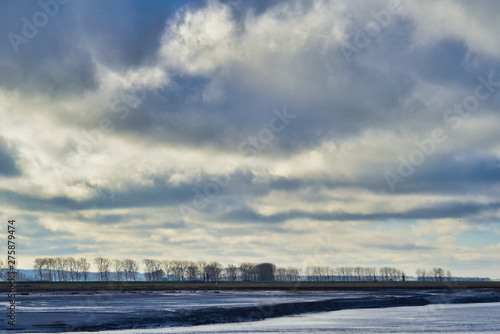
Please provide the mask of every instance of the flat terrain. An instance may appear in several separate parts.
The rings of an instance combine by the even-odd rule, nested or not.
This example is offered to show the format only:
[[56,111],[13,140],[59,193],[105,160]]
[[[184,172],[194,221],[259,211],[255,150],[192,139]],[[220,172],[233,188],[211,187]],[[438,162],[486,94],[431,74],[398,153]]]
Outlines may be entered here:
[[[20,292],[16,299],[16,320],[15,327],[9,326],[7,317],[9,301],[6,293],[0,293],[0,306],[5,312],[0,318],[0,334],[7,331],[36,333],[135,329],[160,328],[238,322],[246,322],[304,314],[356,309],[368,309],[456,304],[493,303],[500,303],[500,291],[496,289],[439,289],[441,290],[383,289],[364,291],[359,290],[305,291],[243,291],[239,290],[227,291],[216,290],[166,291],[91,291],[87,288],[81,291],[40,291]],[[144,288],[146,283],[136,285]],[[225,284],[216,284],[218,287]]]
[[[496,289],[500,290],[500,281],[488,282],[456,282],[452,281],[436,282],[317,282],[221,282],[217,283],[191,282],[142,282],[18,282],[16,286],[18,293],[34,291],[148,291],[204,291],[208,290],[229,291],[325,291],[354,290],[372,290],[401,289],[418,290],[441,289],[451,290],[458,289]],[[9,290],[10,286],[9,282],[0,282],[0,291],[5,292]]]

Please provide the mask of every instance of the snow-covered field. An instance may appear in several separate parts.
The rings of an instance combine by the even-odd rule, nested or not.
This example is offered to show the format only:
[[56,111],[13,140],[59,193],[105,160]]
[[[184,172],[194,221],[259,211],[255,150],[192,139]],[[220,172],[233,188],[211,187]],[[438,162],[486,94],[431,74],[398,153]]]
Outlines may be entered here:
[[180,333],[184,334],[195,333],[225,334],[230,333],[310,333],[341,333],[345,334],[358,333],[362,334],[379,333],[424,333],[428,334],[437,333],[461,333],[465,334],[480,333],[500,333],[500,303],[488,303],[484,304],[434,305],[413,307],[401,307],[377,309],[347,310],[269,319],[263,321],[247,323],[207,325],[191,327],[160,329],[109,331],[102,333],[117,334],[137,334]]

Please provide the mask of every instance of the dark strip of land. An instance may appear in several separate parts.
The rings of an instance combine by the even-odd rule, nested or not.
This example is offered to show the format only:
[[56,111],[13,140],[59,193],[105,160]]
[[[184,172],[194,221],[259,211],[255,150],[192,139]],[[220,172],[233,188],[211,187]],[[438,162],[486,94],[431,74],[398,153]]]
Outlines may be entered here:
[[[425,290],[488,289],[500,290],[500,282],[496,281],[475,282],[457,282],[453,281],[433,282],[323,282],[223,282],[214,283],[194,282],[145,282],[140,282],[18,282],[16,286],[18,292],[43,291],[201,291],[208,290],[231,291],[324,291],[357,290],[373,291],[391,289],[418,290]],[[0,282],[0,291],[4,292],[8,291],[10,287],[10,283],[6,282]]]

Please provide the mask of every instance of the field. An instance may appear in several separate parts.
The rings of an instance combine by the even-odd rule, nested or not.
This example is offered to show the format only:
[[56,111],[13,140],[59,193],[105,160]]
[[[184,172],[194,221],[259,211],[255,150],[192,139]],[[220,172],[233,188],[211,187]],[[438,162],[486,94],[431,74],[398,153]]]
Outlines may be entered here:
[[[405,282],[297,282],[293,283],[287,282],[221,282],[215,283],[193,282],[147,282],[141,281],[139,282],[18,282],[16,286],[18,293],[34,291],[151,291],[203,291],[207,290],[230,291],[328,291],[351,290],[373,290],[398,289],[419,290],[442,289],[496,289],[500,290],[500,281],[484,282],[456,282],[452,281],[436,282],[417,282],[413,281]],[[9,282],[0,282],[0,291],[5,292],[9,290],[10,286]]]

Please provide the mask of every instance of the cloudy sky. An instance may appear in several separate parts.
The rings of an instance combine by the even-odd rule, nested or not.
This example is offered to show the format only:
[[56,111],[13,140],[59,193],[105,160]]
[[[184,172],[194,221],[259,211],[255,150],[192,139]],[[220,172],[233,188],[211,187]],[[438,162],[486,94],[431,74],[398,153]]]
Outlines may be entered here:
[[500,83],[499,1],[364,1],[322,0],[66,1],[1,1],[0,7],[0,216],[6,226],[8,219],[16,219],[20,267],[31,268],[35,257],[55,256],[170,259],[216,261],[227,263],[270,261],[280,265],[330,265],[395,266],[413,274],[416,268],[445,267],[457,275],[500,277],[500,116],[498,111]]

